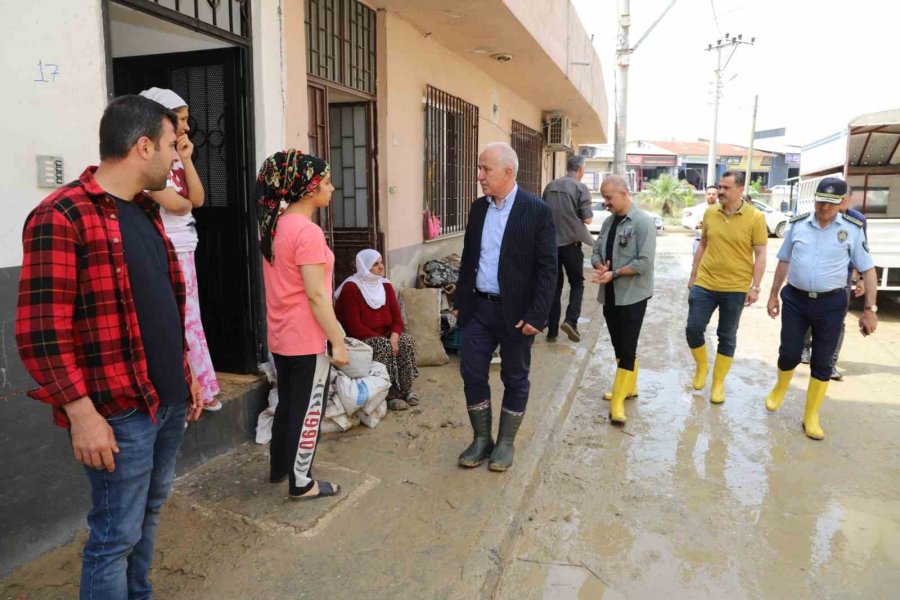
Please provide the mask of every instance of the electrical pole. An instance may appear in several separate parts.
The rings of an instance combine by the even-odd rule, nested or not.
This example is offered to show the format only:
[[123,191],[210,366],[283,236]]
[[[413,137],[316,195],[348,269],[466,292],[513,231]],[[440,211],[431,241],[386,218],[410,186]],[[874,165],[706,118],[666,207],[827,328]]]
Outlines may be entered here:
[[678,0],[672,0],[663,12],[653,23],[633,47],[629,47],[630,9],[630,0],[619,0],[619,30],[617,42],[616,117],[614,148],[614,161],[613,165],[614,173],[624,177],[626,173],[627,115],[628,75],[628,69],[630,65],[630,56],[676,3]]
[[628,39],[630,24],[630,0],[619,0],[620,11],[619,22],[619,31],[617,43],[617,62],[616,99],[616,116],[614,150],[614,173],[623,177],[626,173],[626,146],[628,71],[631,51]]
[[[709,43],[707,51],[717,51],[717,65],[715,73],[714,108],[712,136],[710,140],[707,169],[707,186],[715,185],[716,179],[716,148],[719,104],[722,94],[722,76],[729,62],[740,45],[754,45],[755,37],[749,41],[743,41],[742,34],[733,37],[727,32],[724,40],[718,39],[715,45]],[[724,66],[722,64],[722,50],[729,47],[733,48]]]
[[749,186],[752,181],[752,165],[754,145],[758,102],[758,95],[755,95],[752,122],[751,133],[745,178],[745,185]]

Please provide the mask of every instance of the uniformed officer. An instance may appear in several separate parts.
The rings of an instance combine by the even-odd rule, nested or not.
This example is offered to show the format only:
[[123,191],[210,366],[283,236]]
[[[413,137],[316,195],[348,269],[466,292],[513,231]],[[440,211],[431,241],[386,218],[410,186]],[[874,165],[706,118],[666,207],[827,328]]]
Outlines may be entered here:
[[[846,290],[848,266],[852,262],[865,280],[865,308],[859,320],[860,331],[864,336],[873,333],[877,327],[876,302],[877,282],[874,266],[860,221],[839,213],[839,206],[849,190],[847,184],[838,178],[825,178],[816,187],[814,212],[794,217],[777,256],[779,260],[768,304],[768,313],[774,320],[781,311],[782,321],[777,383],[766,399],[766,408],[773,412],[780,407],[794,371],[800,360],[806,329],[811,326],[813,334],[811,373],[803,422],[804,431],[809,438],[819,441],[825,437],[820,425],[818,413],[826,393],[831,373],[831,360],[838,342],[848,300]],[[779,289],[784,310],[779,310]],[[782,289],[786,276],[789,283]]]

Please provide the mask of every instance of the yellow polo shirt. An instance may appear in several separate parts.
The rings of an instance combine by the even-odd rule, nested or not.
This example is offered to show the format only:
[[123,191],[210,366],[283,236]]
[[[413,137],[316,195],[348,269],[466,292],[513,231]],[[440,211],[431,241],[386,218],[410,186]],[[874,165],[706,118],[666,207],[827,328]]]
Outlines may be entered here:
[[706,248],[699,265],[697,278],[695,284],[712,291],[727,292],[747,292],[752,282],[754,256],[753,246],[765,246],[769,238],[764,214],[748,203],[744,201],[738,211],[731,215],[726,215],[720,204],[708,209],[703,217],[701,239],[706,241]]

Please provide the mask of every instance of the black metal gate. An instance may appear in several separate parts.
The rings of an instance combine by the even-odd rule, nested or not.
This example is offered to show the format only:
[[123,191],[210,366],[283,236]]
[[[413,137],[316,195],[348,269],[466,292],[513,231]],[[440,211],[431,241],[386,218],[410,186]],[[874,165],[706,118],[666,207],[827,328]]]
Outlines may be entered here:
[[254,235],[254,208],[248,183],[252,169],[247,127],[249,117],[244,86],[250,83],[242,71],[241,48],[225,49],[113,59],[115,94],[135,93],[153,86],[172,89],[189,103],[190,111],[190,136],[195,145],[193,160],[206,191],[206,202],[202,208],[194,210],[199,238],[195,255],[203,323],[215,369],[221,371],[248,373],[256,368],[259,303],[258,285],[259,261]]

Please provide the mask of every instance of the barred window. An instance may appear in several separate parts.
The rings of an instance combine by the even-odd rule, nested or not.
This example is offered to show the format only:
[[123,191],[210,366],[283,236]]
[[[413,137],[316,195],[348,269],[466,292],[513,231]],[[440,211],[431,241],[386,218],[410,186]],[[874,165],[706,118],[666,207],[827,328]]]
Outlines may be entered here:
[[542,149],[542,136],[540,132],[530,128],[523,124],[513,120],[511,131],[511,145],[518,157],[519,167],[517,182],[520,187],[539,196],[541,195],[542,169],[541,155]]
[[375,94],[376,72],[376,12],[356,0],[306,0],[306,13],[305,18],[307,53],[307,72],[311,75],[369,94]]
[[477,197],[476,189],[477,179],[478,107],[429,85],[426,92],[425,117],[425,239],[464,231],[471,205]]

